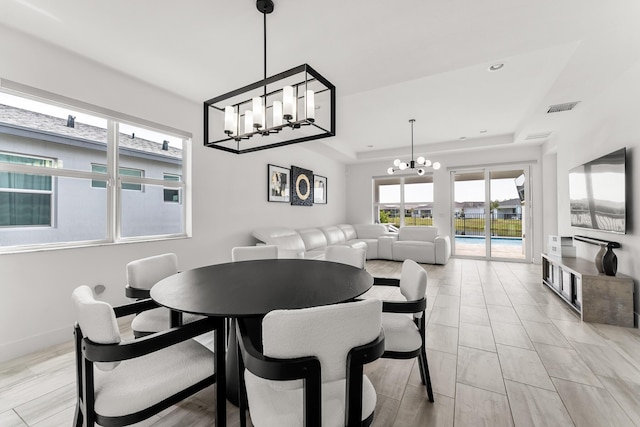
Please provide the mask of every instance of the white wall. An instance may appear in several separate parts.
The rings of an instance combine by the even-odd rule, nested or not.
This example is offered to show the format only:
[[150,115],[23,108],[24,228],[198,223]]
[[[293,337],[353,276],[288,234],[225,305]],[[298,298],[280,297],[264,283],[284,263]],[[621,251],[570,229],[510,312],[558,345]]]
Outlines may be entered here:
[[[440,162],[444,166],[439,170],[434,172],[434,225],[440,230],[444,230],[443,234],[450,234],[451,226],[451,203],[450,170],[459,168],[529,162],[533,163],[530,179],[532,191],[533,225],[533,253],[535,262],[539,262],[542,248],[542,209],[543,203],[541,187],[541,146],[521,146],[517,147],[476,150],[463,153],[430,154],[431,158]],[[386,170],[392,161],[353,164],[347,167],[348,186],[347,197],[347,223],[364,223],[373,221],[373,199],[372,178],[386,176]]]
[[[106,285],[106,291],[100,297],[113,304],[124,303],[125,264],[134,259],[170,251],[178,255],[180,270],[229,260],[232,246],[252,244],[251,230],[260,226],[281,225],[300,227],[341,223],[346,219],[345,166],[305,147],[307,143],[239,156],[204,147],[202,143],[202,104],[161,90],[92,62],[0,26],[0,77],[103,107],[193,133],[192,199],[193,203],[193,237],[187,239],[0,255],[0,360],[6,360],[71,338],[74,318],[70,301],[71,290],[80,285]],[[328,178],[328,204],[303,207],[267,202],[267,163],[285,166],[296,165],[313,171]],[[202,93],[203,101],[213,94]]]
[[[640,61],[636,61],[608,87],[592,100],[576,109],[576,117],[571,130],[560,135],[558,143],[557,179],[558,189],[558,231],[560,235],[582,235],[619,242],[623,247],[614,251],[618,259],[618,272],[633,277],[635,284],[635,312],[639,313],[640,297],[638,282],[640,275],[640,239],[638,239],[638,228],[640,224],[640,214],[638,192],[640,188],[640,106],[637,101],[640,97],[640,85],[637,80],[640,75]],[[627,201],[627,235],[622,235],[581,229],[570,226],[568,194],[568,170],[583,163],[623,147],[627,149],[627,194],[632,196]],[[593,260],[598,247],[576,241],[577,256]]]

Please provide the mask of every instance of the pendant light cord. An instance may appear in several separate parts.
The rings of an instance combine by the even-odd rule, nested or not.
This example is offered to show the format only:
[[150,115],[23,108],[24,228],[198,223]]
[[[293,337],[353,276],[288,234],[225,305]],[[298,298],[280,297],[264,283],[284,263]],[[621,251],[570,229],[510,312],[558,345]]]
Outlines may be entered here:
[[415,119],[412,119],[410,120],[411,124],[411,162],[413,162],[414,158],[414,136],[413,127]]
[[267,13],[263,11],[263,28],[264,50],[264,79],[265,83],[264,85],[264,89],[265,105],[266,103],[266,98],[267,90],[266,86],[267,72],[267,29],[266,31]]

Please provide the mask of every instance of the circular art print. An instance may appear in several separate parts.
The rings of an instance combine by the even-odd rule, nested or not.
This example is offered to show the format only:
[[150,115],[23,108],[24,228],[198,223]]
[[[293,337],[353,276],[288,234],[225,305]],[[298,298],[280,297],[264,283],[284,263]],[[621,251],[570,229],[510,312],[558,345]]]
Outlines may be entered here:
[[296,166],[291,166],[291,205],[311,206],[313,205],[314,197],[314,188],[312,184],[313,180],[313,172]]

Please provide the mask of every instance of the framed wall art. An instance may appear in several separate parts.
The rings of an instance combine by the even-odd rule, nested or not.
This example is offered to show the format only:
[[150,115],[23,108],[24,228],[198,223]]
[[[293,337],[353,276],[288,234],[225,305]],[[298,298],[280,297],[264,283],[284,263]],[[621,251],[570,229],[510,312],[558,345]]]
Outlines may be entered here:
[[314,201],[314,196],[313,173],[312,171],[295,166],[291,166],[291,205],[312,206]]
[[276,165],[268,164],[268,202],[290,202],[290,170]]
[[318,175],[314,175],[314,204],[327,204],[327,178],[323,176]]

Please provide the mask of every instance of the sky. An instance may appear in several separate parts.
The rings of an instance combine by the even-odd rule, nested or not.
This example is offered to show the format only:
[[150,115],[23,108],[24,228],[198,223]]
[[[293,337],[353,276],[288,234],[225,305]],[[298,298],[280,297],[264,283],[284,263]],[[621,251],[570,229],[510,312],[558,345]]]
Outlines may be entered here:
[[[484,181],[460,181],[455,183],[455,202],[480,202],[484,201]],[[500,201],[519,198],[514,179],[510,178],[508,179],[494,179],[491,183],[491,200],[496,200]],[[405,185],[405,202],[433,202],[433,183],[426,183],[424,184],[409,184]],[[399,203],[400,199],[399,184],[395,185],[390,185],[380,186],[380,203]]]

